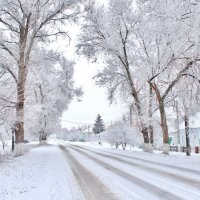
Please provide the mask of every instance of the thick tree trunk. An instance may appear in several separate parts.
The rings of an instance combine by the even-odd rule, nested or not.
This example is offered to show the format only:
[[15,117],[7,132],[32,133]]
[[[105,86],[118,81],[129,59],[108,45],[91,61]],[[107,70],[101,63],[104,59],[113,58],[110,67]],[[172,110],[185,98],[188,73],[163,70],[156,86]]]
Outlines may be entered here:
[[15,156],[19,156],[23,154],[24,149],[23,148],[24,142],[23,144],[24,140],[24,123],[23,119],[24,121],[23,111],[24,107],[20,107],[22,108],[17,110],[18,112],[18,121],[16,123],[15,139],[16,144],[15,147]]
[[191,150],[190,142],[189,133],[189,118],[187,112],[185,112],[184,121],[185,119],[185,129],[186,143],[186,149],[187,147],[186,151],[186,155],[189,156],[190,156]]
[[169,150],[168,135],[169,135],[168,133],[168,129],[166,116],[164,104],[164,100],[163,99],[165,98],[162,98],[158,89],[156,85],[151,83],[150,83],[156,94],[157,100],[158,100],[160,116],[161,122],[161,126],[163,134],[163,153],[169,155]]
[[[22,155],[23,154],[23,150],[24,134],[24,98],[25,94],[24,93],[25,89],[25,85],[22,74],[20,76],[19,74],[19,79],[17,92],[17,96],[18,102],[16,112],[17,116],[15,135],[16,146],[15,149],[15,155],[18,156]],[[23,72],[18,72],[21,73]],[[19,71],[21,71],[20,69]]]
[[149,143],[149,138],[148,127],[147,129],[145,125],[143,125],[142,132],[144,140],[144,151],[147,152],[152,152],[152,144]]
[[148,131],[149,130],[150,144],[152,144],[153,146],[154,140],[153,127],[152,125],[149,125]]
[[148,128],[147,124],[146,124],[142,122],[143,118],[143,114],[141,110],[141,107],[140,102],[138,97],[138,93],[136,91],[134,87],[132,89],[133,91],[132,95],[135,101],[135,106],[138,113],[140,128],[141,126],[141,131],[143,135],[144,143],[144,151],[147,152],[152,152],[152,148],[149,147],[152,145],[149,145],[149,139]]
[[19,156],[23,154],[23,150],[24,134],[24,108],[25,94],[25,90],[26,72],[26,67],[24,62],[24,55],[21,55],[20,53],[20,61],[18,75],[17,94],[17,104],[16,113],[17,117],[15,135],[16,144],[15,153],[16,156]]
[[169,154],[169,150],[168,135],[168,129],[166,115],[163,102],[161,100],[159,103],[159,108],[161,120],[161,126],[163,134],[163,153],[168,155]]
[[18,70],[17,89],[17,104],[16,113],[17,117],[16,124],[16,129],[15,131],[16,135],[15,140],[16,138],[16,145],[15,152],[16,156],[22,155],[23,153],[24,130],[24,111],[25,91],[25,85],[28,72],[27,64],[28,62],[29,55],[26,55],[27,46],[27,42],[29,26],[30,21],[31,13],[27,16],[24,16],[24,20],[25,24],[20,25],[20,30],[19,37],[20,35],[19,42],[19,53]]
[[141,129],[142,135],[143,133],[144,143],[145,151],[149,151],[150,150],[146,148],[147,145],[145,144],[149,144],[148,126],[142,121],[143,119],[144,121],[143,116],[140,99],[139,98],[139,94],[137,90],[136,89],[133,79],[131,75],[131,73],[129,65],[128,56],[126,48],[126,41],[122,38],[123,49],[124,57],[118,56],[118,57],[123,65],[126,72],[127,78],[127,80],[130,86],[131,92],[131,94],[134,100],[134,104],[136,108],[139,119],[139,124]]
[[150,145],[151,143],[153,147],[154,139],[153,131],[152,118],[152,105],[153,91],[152,85],[148,86],[150,87],[149,90],[149,112],[148,110],[149,116],[149,124],[148,131],[149,131]]

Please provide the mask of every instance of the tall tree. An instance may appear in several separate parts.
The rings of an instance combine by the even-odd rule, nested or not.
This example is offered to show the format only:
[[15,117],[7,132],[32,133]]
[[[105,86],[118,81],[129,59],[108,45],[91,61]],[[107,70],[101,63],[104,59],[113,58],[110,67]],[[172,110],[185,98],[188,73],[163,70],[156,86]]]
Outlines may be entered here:
[[[24,119],[25,97],[27,76],[29,71],[29,64],[31,57],[31,52],[34,51],[34,46],[40,42],[44,44],[60,36],[67,36],[67,32],[63,25],[70,20],[74,20],[79,11],[76,0],[57,0],[59,1],[51,0],[35,0],[31,1],[23,0],[2,0],[1,3],[2,5],[0,11],[0,21],[1,29],[0,27],[1,38],[0,45],[1,49],[5,51],[6,55],[13,61],[12,65],[7,65],[5,68],[9,74],[13,77],[16,84],[16,121],[15,125],[16,139],[17,146],[20,147],[24,139]],[[60,28],[62,24],[63,29]],[[18,152],[21,154],[21,151]]]
[[[136,52],[136,57],[135,62],[141,72],[141,77],[145,78],[152,88],[157,99],[158,107],[160,116],[161,126],[163,134],[163,153],[169,154],[168,135],[168,131],[166,107],[171,99],[171,92],[177,83],[181,82],[185,76],[190,76],[191,71],[195,72],[196,76],[200,56],[197,50],[199,45],[199,40],[194,36],[199,34],[195,31],[199,28],[196,23],[200,17],[197,11],[199,8],[199,4],[193,4],[188,1],[183,2],[179,0],[166,1],[154,0],[152,1],[142,1],[141,12],[144,14],[137,32],[138,49]],[[189,8],[190,12],[187,12]]]
[[[38,48],[37,52],[34,52],[34,57],[39,58],[38,60],[31,63],[31,68],[28,75],[27,86],[29,89],[26,93],[27,100],[26,104],[25,115],[25,122],[27,122],[25,126],[25,130],[30,133],[32,132],[36,135],[40,134],[40,138],[45,139],[47,135],[55,131],[60,122],[60,118],[62,117],[62,113],[67,109],[69,104],[74,97],[78,97],[83,94],[80,88],[74,88],[73,75],[73,69],[74,63],[68,60],[63,56],[59,53],[51,50],[49,52],[45,49]],[[31,119],[33,123],[27,123]]]
[[192,75],[184,78],[182,82],[177,84],[173,90],[173,94],[175,97],[176,104],[178,105],[176,109],[177,109],[178,114],[182,117],[185,123],[185,139],[186,143],[185,144],[187,148],[186,151],[186,155],[189,156],[190,156],[191,151],[190,138],[190,117],[193,116],[199,112],[199,94],[200,84],[199,86],[200,81],[198,78]]
[[[90,5],[86,17],[86,21],[83,27],[78,46],[78,52],[86,56],[90,59],[98,60],[99,55],[103,55],[106,65],[105,69],[95,77],[98,85],[106,87],[111,101],[118,96],[123,99],[131,98],[135,108],[138,118],[138,124],[143,135],[145,147],[149,146],[148,126],[145,119],[146,110],[142,104],[140,93],[142,85],[135,75],[137,74],[132,61],[133,50],[136,44],[135,41],[135,28],[139,21],[138,12],[132,0],[110,0],[108,8],[95,6],[95,4]],[[145,149],[148,151],[148,148]]]

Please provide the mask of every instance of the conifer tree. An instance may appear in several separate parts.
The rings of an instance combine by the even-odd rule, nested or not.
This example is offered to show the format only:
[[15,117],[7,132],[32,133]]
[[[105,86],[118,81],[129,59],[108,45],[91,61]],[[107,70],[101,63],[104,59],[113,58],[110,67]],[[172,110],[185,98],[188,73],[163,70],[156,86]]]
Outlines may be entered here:
[[105,131],[105,126],[102,118],[100,114],[98,114],[94,124],[93,131],[95,134],[99,134],[104,131]]

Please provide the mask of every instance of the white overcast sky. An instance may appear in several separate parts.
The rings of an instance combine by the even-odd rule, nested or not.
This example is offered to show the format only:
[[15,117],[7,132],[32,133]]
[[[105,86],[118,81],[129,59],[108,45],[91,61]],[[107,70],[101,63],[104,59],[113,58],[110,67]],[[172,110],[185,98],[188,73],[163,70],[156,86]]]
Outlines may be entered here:
[[[103,68],[102,64],[96,63],[90,63],[86,58],[75,55],[75,46],[77,39],[77,35],[80,31],[80,28],[76,25],[72,25],[74,26],[70,27],[69,33],[71,37],[71,43],[69,47],[67,41],[59,43],[59,48],[64,50],[66,57],[72,59],[76,62],[75,66],[74,77],[75,85],[83,88],[84,94],[80,103],[76,99],[69,105],[69,109],[63,113],[62,122],[62,127],[70,128],[80,126],[78,123],[93,124],[96,118],[97,114],[101,114],[102,117],[105,123],[110,123],[117,120],[122,118],[122,116],[126,109],[124,105],[120,104],[111,105],[107,99],[106,90],[105,88],[100,88],[96,86],[94,80],[92,80],[93,76],[101,69]],[[75,123],[69,123],[71,122],[77,122]]]

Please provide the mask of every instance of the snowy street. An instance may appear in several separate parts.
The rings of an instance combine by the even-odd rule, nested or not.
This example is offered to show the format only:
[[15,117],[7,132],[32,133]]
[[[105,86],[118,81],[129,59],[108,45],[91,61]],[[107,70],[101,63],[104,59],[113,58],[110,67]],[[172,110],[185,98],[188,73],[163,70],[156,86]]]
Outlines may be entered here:
[[[198,170],[199,162],[199,157],[196,157],[196,163],[182,159],[178,159],[176,164],[176,157],[165,157],[158,155],[147,154],[143,152],[137,152],[123,151],[107,148],[103,148],[93,145],[87,145],[76,143],[70,143],[60,142],[57,144],[47,145],[35,148],[23,156],[19,157],[15,159],[0,163],[0,200],[30,200],[34,199],[53,200],[61,200],[65,199],[72,200],[118,200],[151,199],[155,200],[160,199],[176,200],[181,199],[192,199],[196,200],[200,199],[200,170]],[[190,164],[180,167],[185,162],[190,162]]]
[[0,200],[200,200],[200,0],[91,0],[87,1],[75,0],[0,0],[0,161]]

